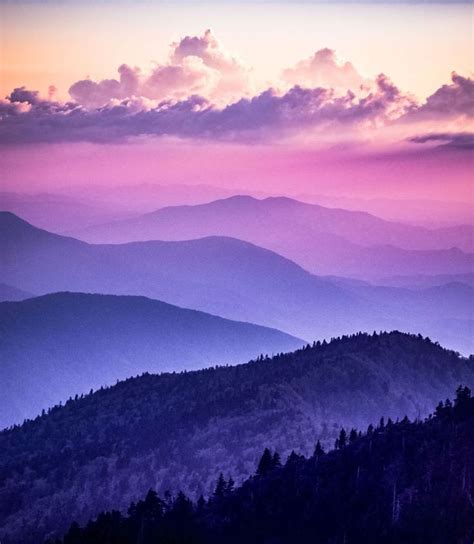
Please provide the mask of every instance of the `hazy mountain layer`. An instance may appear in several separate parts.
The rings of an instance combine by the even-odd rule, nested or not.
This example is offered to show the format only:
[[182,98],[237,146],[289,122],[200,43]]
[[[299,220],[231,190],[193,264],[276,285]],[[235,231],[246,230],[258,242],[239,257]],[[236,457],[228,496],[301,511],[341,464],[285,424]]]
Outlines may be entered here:
[[0,302],[7,301],[16,301],[23,300],[27,298],[31,298],[33,296],[32,294],[17,288],[13,286],[2,283],[0,283]]
[[175,371],[205,367],[218,363],[232,364],[243,362],[260,353],[277,353],[301,346],[303,341],[272,329],[245,323],[231,321],[200,312],[184,309],[141,297],[123,297],[69,293],[60,293],[18,302],[6,302],[0,303],[0,408],[0,427],[22,422],[25,417],[35,417],[41,410],[75,395],[145,372]]
[[233,319],[247,321],[280,329],[300,338],[310,340],[364,330],[396,329],[426,334],[448,346],[468,354],[474,350],[472,329],[474,298],[474,289],[458,284],[443,290],[426,292],[374,287],[362,282],[334,279],[323,279],[312,275],[291,261],[275,253],[236,239],[216,237],[180,242],[148,242],[113,245],[92,245],[37,229],[12,214],[0,214],[0,225],[4,234],[0,242],[0,281],[39,294],[65,290],[96,293],[141,295]]
[[374,278],[388,275],[465,273],[472,272],[474,265],[474,255],[463,253],[474,251],[474,226],[468,225],[433,230],[387,221],[367,213],[319,206],[281,197],[259,200],[249,196],[237,196],[200,205],[168,207],[135,218],[110,223],[77,232],[79,238],[93,242],[117,243],[158,239],[163,240],[180,240],[215,235],[236,237],[275,251],[293,260],[308,270],[318,274],[334,274],[357,277]]

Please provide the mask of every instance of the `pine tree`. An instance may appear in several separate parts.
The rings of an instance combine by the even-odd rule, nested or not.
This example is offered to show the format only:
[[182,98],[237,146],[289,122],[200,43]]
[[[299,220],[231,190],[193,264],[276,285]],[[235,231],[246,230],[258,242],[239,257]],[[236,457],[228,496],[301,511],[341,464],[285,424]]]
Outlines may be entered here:
[[338,445],[339,449],[341,449],[346,446],[347,442],[347,434],[344,428],[341,428],[341,429],[338,440]]
[[313,456],[314,457],[318,458],[324,455],[326,453],[321,445],[320,440],[318,440],[316,444]]
[[276,452],[273,454],[272,461],[272,467],[273,469],[281,467],[281,460],[280,456],[278,452]]
[[271,453],[269,449],[266,447],[263,453],[258,464],[257,471],[257,476],[264,476],[268,474],[273,468],[273,458]]
[[222,473],[220,473],[216,485],[213,495],[215,499],[221,499],[225,494],[227,486],[227,484],[224,477]]

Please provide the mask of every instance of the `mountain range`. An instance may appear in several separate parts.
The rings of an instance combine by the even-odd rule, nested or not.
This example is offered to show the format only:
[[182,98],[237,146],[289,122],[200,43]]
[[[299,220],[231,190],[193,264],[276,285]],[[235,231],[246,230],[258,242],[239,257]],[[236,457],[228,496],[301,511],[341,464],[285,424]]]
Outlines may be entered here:
[[0,210],[13,213],[22,217],[41,228],[47,229],[60,233],[67,232],[72,230],[85,228],[108,221],[127,218],[132,214],[122,207],[116,207],[100,202],[95,202],[86,196],[78,197],[57,193],[40,193],[30,194],[2,191],[0,195]]
[[309,346],[294,352],[269,358],[261,357],[246,364],[179,373],[147,374],[69,401],[22,425],[0,433],[0,540],[5,543],[37,544],[45,537],[61,536],[74,518],[82,524],[105,509],[123,510],[153,487],[161,494],[181,489],[193,497],[212,494],[219,471],[239,482],[252,474],[264,447],[276,449],[284,459],[293,449],[305,455],[312,454],[317,439],[325,447],[332,446],[342,427],[365,430],[369,424],[378,422],[380,418],[424,418],[440,400],[449,397],[460,383],[472,387],[474,380],[473,359],[466,359],[419,336],[394,332],[374,335],[359,334]]
[[142,297],[125,297],[71,293],[58,293],[17,302],[0,302],[0,360],[0,428],[20,422],[25,418],[35,416],[45,409],[76,394],[80,394],[144,372],[177,371],[211,366],[217,363],[233,364],[246,361],[257,353],[277,353],[301,346],[303,341],[275,330],[251,324],[231,321],[196,311],[188,310]]
[[311,272],[372,279],[392,275],[439,274],[469,273],[474,270],[474,225],[431,229],[383,220],[365,212],[351,211],[304,203],[285,197],[273,197],[260,200],[249,196],[235,196],[201,205],[168,207],[132,218],[74,232],[75,236],[89,242],[102,243],[119,243],[152,240],[185,240],[215,235],[235,237],[274,251],[296,262]]
[[374,286],[365,282],[346,279],[317,277],[286,258],[250,243],[227,237],[214,237],[178,242],[155,241],[118,244],[91,244],[38,229],[10,213],[0,213],[0,225],[3,235],[0,241],[0,281],[36,295],[65,291],[126,295],[139,295],[221,316],[230,319],[250,322],[282,330],[292,335],[309,341],[364,330],[397,329],[429,335],[447,346],[467,354],[473,351],[473,313],[474,287],[457,282],[445,287],[421,290]]

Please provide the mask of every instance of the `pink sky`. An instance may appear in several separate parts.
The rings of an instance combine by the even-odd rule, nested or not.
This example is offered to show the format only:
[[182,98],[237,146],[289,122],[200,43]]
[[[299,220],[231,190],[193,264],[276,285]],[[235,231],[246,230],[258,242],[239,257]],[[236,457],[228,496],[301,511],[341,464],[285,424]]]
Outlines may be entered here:
[[[0,102],[0,166],[3,189],[23,191],[53,190],[67,185],[157,183],[213,184],[239,191],[246,189],[292,195],[306,193],[364,197],[417,198],[472,202],[474,83],[471,77],[472,54],[469,48],[470,31],[466,26],[466,7],[360,7],[352,8],[353,20],[340,24],[341,8],[309,7],[325,24],[308,27],[306,14],[282,4],[287,19],[277,16],[271,7],[245,8],[229,23],[229,12],[216,6],[196,16],[199,22],[206,15],[210,23],[222,24],[222,34],[197,29],[189,16],[180,21],[170,6],[156,13],[156,50],[161,56],[153,65],[137,67],[133,60],[141,61],[149,52],[140,36],[152,31],[143,8],[115,7],[113,20],[109,7],[97,8],[97,21],[79,7],[1,7],[10,24],[3,38],[5,60],[1,85],[10,85],[6,99]],[[262,34],[245,41],[238,28],[256,23],[261,22]],[[119,59],[113,51],[125,52],[120,43],[128,22],[127,44],[134,55]],[[290,43],[281,41],[289,25],[301,30]],[[174,23],[171,31],[158,16],[165,11]],[[61,88],[46,90],[44,73]],[[96,30],[104,45],[92,53]],[[57,39],[67,28],[71,35],[57,47]],[[375,32],[377,16],[384,30]],[[35,63],[36,55],[41,55],[41,71]],[[399,40],[403,56],[393,45]],[[272,18],[272,34],[266,18]],[[272,69],[265,68],[265,57]]]
[[110,145],[84,144],[49,144],[5,147],[0,158],[0,169],[10,174],[4,178],[4,188],[9,190],[30,191],[50,190],[89,183],[110,186],[136,183],[183,184],[212,184],[240,191],[245,189],[293,195],[304,193],[351,196],[356,195],[362,198],[385,197],[396,198],[424,198],[440,200],[465,201],[472,199],[472,154],[435,148],[431,151],[414,149],[404,146],[399,152],[369,153],[359,150],[336,150],[328,151],[261,145],[253,146],[234,144],[201,144],[189,142],[161,142]]

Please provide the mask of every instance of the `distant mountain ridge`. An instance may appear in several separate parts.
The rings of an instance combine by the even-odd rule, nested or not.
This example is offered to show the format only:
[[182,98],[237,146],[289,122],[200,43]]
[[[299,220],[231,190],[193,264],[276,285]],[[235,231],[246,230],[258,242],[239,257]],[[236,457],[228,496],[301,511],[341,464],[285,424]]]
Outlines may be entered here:
[[92,388],[114,384],[118,380],[146,372],[178,371],[187,369],[208,367],[217,363],[233,364],[246,361],[260,353],[277,353],[301,346],[303,341],[276,330],[246,323],[232,321],[193,310],[188,310],[142,297],[125,297],[71,293],[56,293],[19,302],[0,302],[0,360],[0,428],[34,417],[42,410],[79,393],[86,393]]
[[33,297],[33,294],[22,290],[10,285],[4,283],[0,283],[0,302],[9,301],[15,301],[22,300]]
[[265,358],[246,364],[178,374],[144,375],[75,400],[15,429],[0,433],[0,538],[6,543],[37,544],[45,535],[58,536],[67,529],[72,519],[83,523],[104,509],[126,509],[132,500],[140,499],[153,486],[161,495],[167,490],[182,490],[194,497],[214,490],[216,475],[222,472],[238,482],[252,473],[264,447],[275,449],[285,458],[292,449],[307,455],[312,454],[316,440],[333,445],[341,427],[363,429],[381,418],[425,417],[440,400],[450,397],[460,383],[472,387],[474,380],[474,360],[462,358],[419,336],[393,332],[374,335],[360,334],[309,347],[271,359]]
[[20,216],[40,227],[60,233],[88,227],[108,221],[125,218],[131,216],[130,211],[109,207],[101,203],[97,204],[89,198],[81,198],[55,193],[42,193],[30,194],[0,191],[0,211],[10,212]]
[[235,320],[251,322],[283,330],[297,337],[309,340],[365,330],[395,329],[426,334],[466,354],[472,353],[474,347],[473,318],[474,289],[458,285],[456,289],[437,293],[378,287],[350,280],[316,277],[291,261],[271,251],[240,240],[227,237],[214,237],[178,242],[151,241],[122,244],[96,245],[42,231],[13,215],[0,213],[0,225],[3,235],[0,241],[0,281],[36,294],[66,291],[145,296],[183,307],[191,308]]
[[123,221],[118,221],[75,232],[76,236],[89,242],[112,243],[153,240],[183,240],[214,235],[235,237],[265,247],[291,259],[313,273],[375,278],[388,275],[429,273],[434,274],[472,272],[474,265],[474,257],[471,253],[474,249],[474,226],[464,225],[433,230],[387,221],[365,212],[351,211],[304,203],[285,197],[271,197],[260,200],[249,196],[239,195],[205,204],[169,207]]

